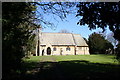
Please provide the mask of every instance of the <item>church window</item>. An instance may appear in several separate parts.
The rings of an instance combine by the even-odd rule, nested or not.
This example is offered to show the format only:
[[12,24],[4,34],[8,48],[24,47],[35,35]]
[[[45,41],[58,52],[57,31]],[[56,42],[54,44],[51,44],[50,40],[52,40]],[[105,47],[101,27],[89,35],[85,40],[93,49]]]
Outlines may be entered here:
[[55,46],[53,49],[53,51],[56,51],[57,50]]
[[68,47],[67,46],[66,51],[70,51],[70,47]]

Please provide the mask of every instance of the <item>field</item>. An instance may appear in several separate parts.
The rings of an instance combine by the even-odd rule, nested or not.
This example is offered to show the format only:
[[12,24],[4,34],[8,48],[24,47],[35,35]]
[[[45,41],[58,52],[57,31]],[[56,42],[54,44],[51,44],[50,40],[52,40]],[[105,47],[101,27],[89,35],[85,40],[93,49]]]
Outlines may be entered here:
[[33,56],[29,58],[31,59],[25,59],[24,62],[25,60],[24,66],[23,66],[26,73],[26,75],[22,78],[32,80],[34,79],[39,80],[109,80],[107,79],[115,80],[119,80],[120,69],[120,65],[115,58],[115,56],[111,55],[68,55],[66,56]]

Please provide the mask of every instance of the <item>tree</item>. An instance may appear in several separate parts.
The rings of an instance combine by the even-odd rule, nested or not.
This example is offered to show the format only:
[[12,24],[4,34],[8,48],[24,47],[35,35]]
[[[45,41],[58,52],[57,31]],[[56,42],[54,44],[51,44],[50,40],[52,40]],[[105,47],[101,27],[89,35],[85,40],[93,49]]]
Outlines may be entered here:
[[78,9],[77,15],[75,16],[82,16],[82,18],[78,23],[78,24],[83,25],[87,24],[90,30],[92,29],[101,28],[102,28],[104,31],[106,27],[109,26],[109,28],[114,34],[115,39],[119,40],[120,42],[120,38],[119,35],[120,37],[119,31],[120,33],[120,20],[119,22],[120,14],[120,2],[112,2],[114,3],[106,2],[102,3],[104,2],[90,2],[84,3],[82,2],[77,5]]
[[32,55],[34,54],[36,49],[35,50],[36,46],[35,48],[37,42],[36,42],[35,38],[36,40],[35,36],[37,35],[34,34],[30,36],[27,41],[26,46],[24,46],[25,57],[28,58]]
[[110,42],[107,40],[105,40],[105,47],[106,51],[105,49],[105,54],[114,54],[114,47],[111,42]]
[[117,42],[118,43],[116,39],[112,36],[114,36],[114,33],[110,32],[112,33],[110,33],[106,36],[108,41],[112,43],[116,49]]
[[120,51],[119,53],[120,49],[120,41],[117,45],[116,52],[117,55],[116,58],[120,63]]
[[35,12],[34,12],[36,8],[34,4],[30,3],[19,3],[15,2],[17,3],[11,3],[13,2],[9,3],[5,2],[6,3],[2,3],[2,27],[3,25],[2,30],[3,31],[2,38],[2,44],[3,42],[2,51],[2,57],[3,75],[2,79],[5,80],[9,80],[12,75],[13,71],[15,73],[21,70],[21,67],[22,59],[24,56],[24,49],[23,51],[24,46],[27,46],[29,42],[28,40],[32,34],[32,32],[36,27],[34,26],[38,26],[34,23],[33,19],[34,19],[33,15],[34,17]]
[[110,52],[108,50],[112,50],[113,48],[112,44],[108,41],[106,40],[105,39],[102,35],[103,34],[99,34],[94,32],[94,33],[91,34],[88,39],[89,41],[88,40],[89,49],[91,54],[105,54],[107,50],[107,53]]
[[64,29],[63,29],[58,32],[60,33],[70,33],[68,30]]

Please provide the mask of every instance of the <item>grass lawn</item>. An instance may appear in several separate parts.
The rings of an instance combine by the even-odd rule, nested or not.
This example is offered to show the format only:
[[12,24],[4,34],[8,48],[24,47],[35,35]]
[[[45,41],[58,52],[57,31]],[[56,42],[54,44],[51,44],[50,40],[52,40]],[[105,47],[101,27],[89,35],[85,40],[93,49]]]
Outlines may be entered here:
[[[56,61],[60,62],[58,61],[64,61],[77,60],[84,60],[95,63],[100,63],[107,64],[105,63],[114,64],[118,64],[118,62],[115,58],[115,56],[111,55],[102,55],[98,54],[100,55],[71,55],[57,56],[31,56],[30,59],[25,59],[25,61],[30,62],[39,62],[43,59],[41,58],[46,58],[53,57],[57,60]],[[48,59],[48,61],[49,61],[49,60]]]
[[55,56],[56,60],[59,61],[64,61],[77,60],[84,60],[95,63],[104,63],[102,64],[107,63],[114,64],[118,64],[118,62],[115,58],[115,56],[111,55],[70,55],[68,56]]
[[[27,69],[25,70],[29,71],[33,69],[37,66],[39,67],[38,64],[42,65],[41,70],[39,70],[36,74],[32,75],[32,71],[29,75],[29,77],[23,77],[26,79],[33,80],[33,76],[38,78],[36,80],[68,80],[110,80],[119,80],[120,69],[120,65],[115,58],[115,56],[111,55],[68,55],[66,56],[33,56],[29,59],[25,59],[25,64],[23,65],[27,65],[26,67]],[[50,62],[51,59],[55,59],[56,62]],[[45,62],[39,62],[43,60],[41,59],[46,59]],[[62,79],[61,77],[62,75]]]

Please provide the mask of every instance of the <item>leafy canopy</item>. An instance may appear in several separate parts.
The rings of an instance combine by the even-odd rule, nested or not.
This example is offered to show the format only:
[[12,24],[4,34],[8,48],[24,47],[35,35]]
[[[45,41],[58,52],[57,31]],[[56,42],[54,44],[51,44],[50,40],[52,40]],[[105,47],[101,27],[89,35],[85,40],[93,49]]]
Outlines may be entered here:
[[120,29],[120,20],[119,22],[120,16],[120,2],[112,2],[114,3],[106,2],[87,2],[85,3],[81,2],[77,5],[78,11],[76,16],[82,16],[82,20],[81,18],[77,24],[83,25],[87,24],[90,30],[92,29],[101,28],[103,29],[103,32],[105,30],[107,26],[108,26],[110,30],[114,33],[114,37],[118,40],[120,41],[120,33],[119,35]]
[[[17,70],[21,70],[21,64],[22,60],[21,60],[24,56],[25,51],[24,48],[24,47],[29,45],[27,44],[30,44],[30,39],[32,35],[33,37],[35,36],[31,34],[32,32],[36,27],[35,27],[36,25],[33,20],[34,20],[34,16],[32,16],[36,13],[34,12],[36,8],[34,5],[35,4],[29,3],[16,3],[18,2],[11,3],[13,2],[9,3],[6,2],[2,3],[2,32],[3,30],[2,39],[2,44],[3,42],[2,50],[3,71],[3,80],[8,80],[9,77],[7,77],[12,75],[11,72],[16,72]],[[25,47],[27,48],[29,47]]]

